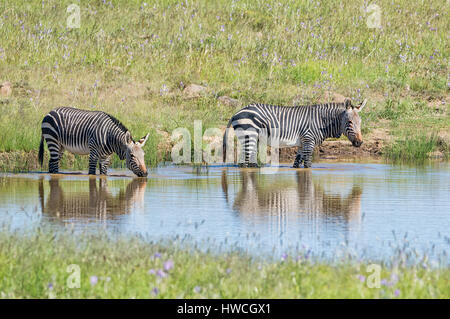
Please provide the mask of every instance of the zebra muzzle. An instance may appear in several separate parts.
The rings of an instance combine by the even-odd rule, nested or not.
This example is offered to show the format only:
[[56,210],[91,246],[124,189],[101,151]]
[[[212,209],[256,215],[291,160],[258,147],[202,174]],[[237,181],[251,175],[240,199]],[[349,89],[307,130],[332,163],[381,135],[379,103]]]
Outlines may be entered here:
[[137,171],[134,171],[135,175],[137,175],[139,177],[146,177],[148,174],[147,170],[141,170]]

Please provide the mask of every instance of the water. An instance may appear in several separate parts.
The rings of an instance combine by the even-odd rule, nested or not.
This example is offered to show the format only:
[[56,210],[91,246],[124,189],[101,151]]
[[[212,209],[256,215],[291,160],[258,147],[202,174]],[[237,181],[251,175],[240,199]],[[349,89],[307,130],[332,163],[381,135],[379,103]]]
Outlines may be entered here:
[[253,255],[278,257],[284,254],[296,254],[299,250],[315,256],[340,257],[345,251],[361,259],[387,260],[401,251],[419,255],[426,254],[431,258],[446,258],[450,240],[450,175],[448,162],[426,167],[409,167],[380,164],[336,163],[320,163],[310,170],[296,170],[283,167],[276,171],[227,167],[194,168],[190,167],[163,167],[153,170],[147,179],[133,178],[129,172],[115,171],[108,178],[92,177],[81,175],[16,174],[0,174],[0,222],[14,229],[27,232],[42,226],[56,230],[71,228],[78,232],[104,231],[114,234],[143,234],[153,240],[184,239],[206,249],[212,247],[216,249],[240,249]]

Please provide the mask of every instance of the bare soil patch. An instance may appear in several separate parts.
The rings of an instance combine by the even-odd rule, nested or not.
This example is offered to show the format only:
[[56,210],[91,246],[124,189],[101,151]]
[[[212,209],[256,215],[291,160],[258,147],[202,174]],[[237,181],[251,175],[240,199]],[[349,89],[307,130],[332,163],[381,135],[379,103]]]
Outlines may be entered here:
[[[382,149],[389,139],[389,135],[386,129],[375,129],[363,139],[364,141],[360,148],[353,147],[350,141],[346,139],[330,140],[324,141],[321,146],[315,148],[314,156],[323,159],[342,159],[368,157],[381,157],[382,153]],[[280,161],[287,162],[294,161],[298,147],[292,147],[290,148],[285,148],[280,150]]]

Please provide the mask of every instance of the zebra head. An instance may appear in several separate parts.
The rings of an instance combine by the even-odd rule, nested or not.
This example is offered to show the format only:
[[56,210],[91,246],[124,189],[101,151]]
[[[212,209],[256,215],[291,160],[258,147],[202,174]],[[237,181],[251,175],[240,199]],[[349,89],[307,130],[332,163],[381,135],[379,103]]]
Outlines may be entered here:
[[126,134],[126,152],[125,150],[127,168],[131,170],[135,174],[140,177],[147,177],[147,171],[144,159],[144,153],[143,148],[148,138],[149,134],[148,134],[136,142],[131,138],[131,135],[128,131]]
[[367,102],[366,98],[360,105],[356,106],[352,105],[351,101],[347,99],[345,103],[346,110],[343,119],[343,123],[344,128],[343,133],[352,143],[353,147],[360,147],[363,142],[362,138],[361,129],[361,119],[358,113],[361,111]]

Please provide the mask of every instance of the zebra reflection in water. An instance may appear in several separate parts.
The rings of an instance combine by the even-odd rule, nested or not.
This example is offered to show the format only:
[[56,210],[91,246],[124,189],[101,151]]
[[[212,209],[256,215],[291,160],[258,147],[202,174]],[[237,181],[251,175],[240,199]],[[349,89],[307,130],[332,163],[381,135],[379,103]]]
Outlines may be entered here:
[[[297,171],[295,179],[281,179],[277,181],[267,178],[271,175],[263,175],[255,171],[241,171],[241,184],[232,204],[232,209],[237,212],[242,218],[255,220],[259,216],[266,216],[277,219],[277,223],[287,222],[291,218],[305,218],[312,221],[341,222],[347,223],[351,221],[359,224],[361,217],[361,204],[362,188],[355,183],[346,195],[325,191],[321,184],[319,179],[313,179],[312,172],[308,170]],[[222,187],[227,201],[229,201],[227,175],[224,171],[222,177]]]
[[142,206],[144,202],[144,197],[147,180],[138,178],[129,182],[125,188],[121,187],[118,193],[114,196],[109,190],[107,184],[107,180],[103,178],[99,178],[98,188],[97,185],[97,179],[92,176],[89,180],[89,188],[82,191],[72,191],[68,188],[61,187],[59,177],[53,177],[49,180],[50,190],[46,203],[44,196],[44,180],[41,179],[39,185],[39,195],[42,209],[42,213],[52,217],[56,217],[64,220],[73,219],[113,219],[119,215],[128,214],[138,205]]

